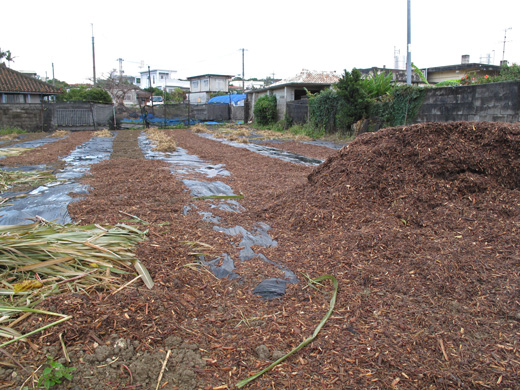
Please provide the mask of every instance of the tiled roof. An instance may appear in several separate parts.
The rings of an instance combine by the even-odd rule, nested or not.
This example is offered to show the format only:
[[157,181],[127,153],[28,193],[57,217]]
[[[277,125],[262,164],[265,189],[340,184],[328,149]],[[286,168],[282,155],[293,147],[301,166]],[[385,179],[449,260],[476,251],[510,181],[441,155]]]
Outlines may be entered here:
[[291,78],[285,79],[275,83],[271,84],[269,87],[285,85],[290,84],[333,84],[339,82],[340,76],[334,72],[321,72],[311,71],[303,69],[299,74]]
[[55,94],[60,93],[61,91],[49,84],[18,72],[6,67],[5,64],[0,64],[0,92],[15,93],[32,93]]

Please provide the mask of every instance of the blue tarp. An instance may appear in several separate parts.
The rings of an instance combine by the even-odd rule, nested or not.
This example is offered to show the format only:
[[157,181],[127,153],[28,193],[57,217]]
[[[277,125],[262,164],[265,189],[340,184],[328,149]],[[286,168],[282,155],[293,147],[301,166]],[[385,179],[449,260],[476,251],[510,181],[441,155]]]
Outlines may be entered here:
[[246,94],[229,94],[231,95],[226,95],[214,97],[209,100],[208,103],[211,104],[228,104],[239,105],[239,102],[241,102],[246,99]]

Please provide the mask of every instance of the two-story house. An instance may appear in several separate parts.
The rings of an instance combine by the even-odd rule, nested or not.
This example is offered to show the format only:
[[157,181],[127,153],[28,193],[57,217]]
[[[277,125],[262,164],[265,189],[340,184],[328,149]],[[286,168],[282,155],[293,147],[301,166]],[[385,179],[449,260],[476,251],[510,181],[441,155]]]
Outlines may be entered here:
[[194,76],[186,78],[190,84],[190,91],[189,98],[190,104],[204,104],[208,102],[211,97],[211,94],[221,92],[228,93],[229,89],[229,81],[234,77],[229,75],[205,74],[204,75]]
[[174,77],[176,71],[172,70],[157,69],[153,69],[140,72],[140,77],[134,82],[142,89],[151,88],[158,88],[162,90],[166,89],[167,92],[173,92],[177,88],[188,91],[190,87],[190,82],[188,81],[178,79]]

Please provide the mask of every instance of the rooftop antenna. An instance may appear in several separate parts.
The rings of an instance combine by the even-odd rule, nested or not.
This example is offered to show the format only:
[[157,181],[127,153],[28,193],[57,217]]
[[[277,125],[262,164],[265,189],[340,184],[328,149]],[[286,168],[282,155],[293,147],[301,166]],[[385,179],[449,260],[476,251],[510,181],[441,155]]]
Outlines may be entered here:
[[115,60],[119,62],[119,76],[122,77],[123,71],[122,66],[122,62],[125,60],[121,58],[117,58],[119,59]]
[[503,56],[502,61],[506,60],[505,59],[505,48],[507,40],[506,39],[507,35],[507,31],[513,29],[510,27],[508,28],[506,28],[505,31],[503,46]]
[[397,49],[394,45],[394,69],[400,69],[400,49]]

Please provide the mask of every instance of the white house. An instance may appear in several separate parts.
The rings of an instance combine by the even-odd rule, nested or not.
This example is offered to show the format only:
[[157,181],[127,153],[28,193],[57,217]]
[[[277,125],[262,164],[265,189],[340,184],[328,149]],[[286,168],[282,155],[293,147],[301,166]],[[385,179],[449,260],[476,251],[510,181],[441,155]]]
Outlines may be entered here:
[[162,90],[166,89],[167,92],[173,92],[177,88],[188,91],[190,87],[190,82],[188,81],[178,79],[173,76],[177,72],[173,70],[155,69],[140,72],[140,78],[136,80],[136,84],[142,89],[151,88],[158,88]]
[[207,74],[203,75],[188,77],[190,84],[190,90],[189,99],[191,104],[204,104],[211,98],[210,93],[224,92],[227,93],[229,90],[229,80],[234,77],[229,75]]

